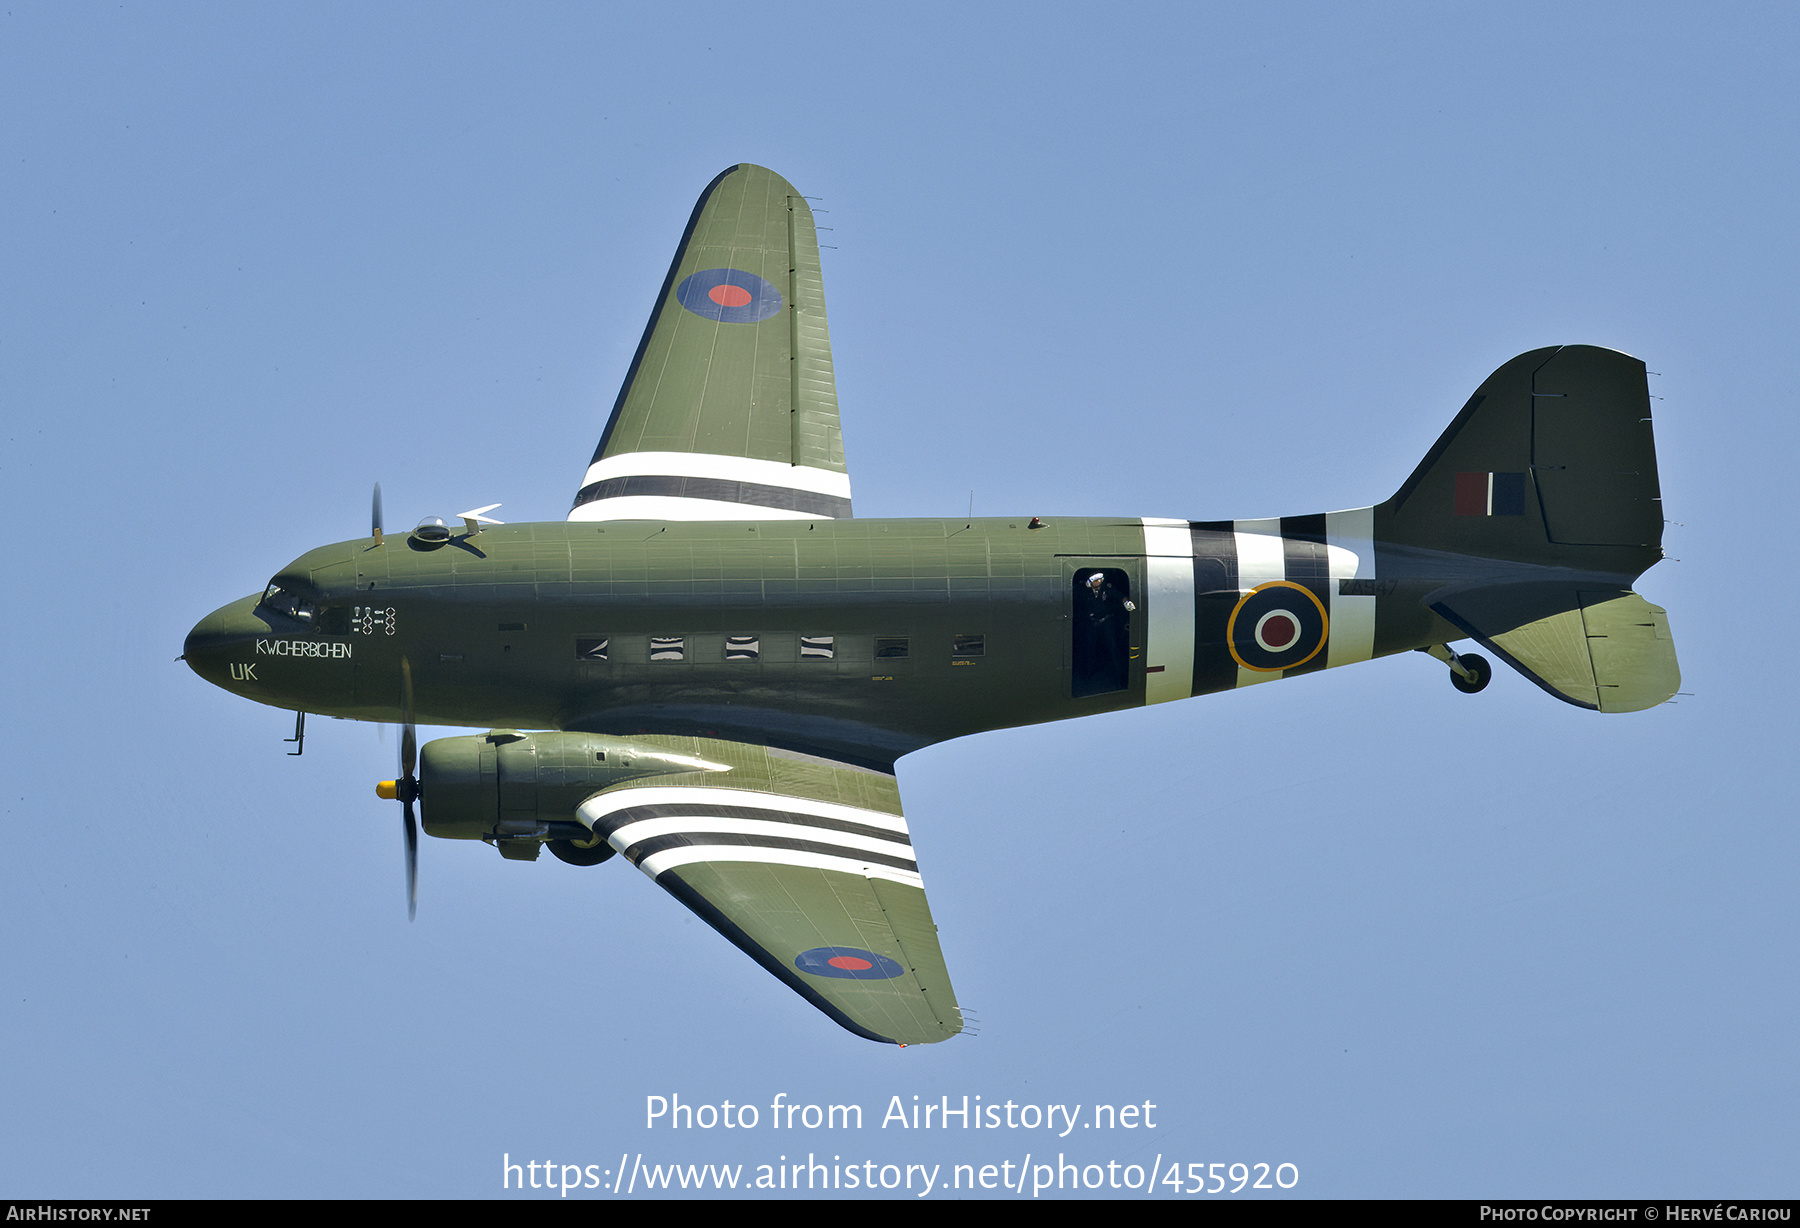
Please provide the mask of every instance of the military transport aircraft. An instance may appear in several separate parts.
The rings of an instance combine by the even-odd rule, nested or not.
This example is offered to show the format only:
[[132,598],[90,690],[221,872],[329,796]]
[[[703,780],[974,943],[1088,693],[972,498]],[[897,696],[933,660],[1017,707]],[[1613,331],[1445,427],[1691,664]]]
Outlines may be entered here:
[[[1480,691],[1491,675],[1486,659],[1447,646],[1472,637],[1556,698],[1605,713],[1648,709],[1675,693],[1679,673],[1664,614],[1630,587],[1659,557],[1663,523],[1644,364],[1620,352],[1576,345],[1539,349],[1505,363],[1479,388],[1395,495],[1374,507],[1276,518],[1201,522],[1160,518],[852,519],[813,215],[804,197],[771,170],[739,164],[710,182],[694,210],[566,523],[500,524],[476,508],[456,528],[432,517],[404,536],[383,533],[378,492],[370,537],[313,549],[275,574],[263,591],[211,613],[187,637],[185,659],[201,677],[246,698],[292,711],[403,725],[400,776],[377,791],[404,804],[409,903],[416,901],[417,803],[429,835],[489,842],[506,858],[596,864],[618,852],[826,1015],[862,1038],[904,1044],[942,1041],[963,1029],[893,774],[899,756],[949,738],[1246,687],[1414,649],[1439,657],[1459,690]],[[414,722],[490,728],[416,747]]]

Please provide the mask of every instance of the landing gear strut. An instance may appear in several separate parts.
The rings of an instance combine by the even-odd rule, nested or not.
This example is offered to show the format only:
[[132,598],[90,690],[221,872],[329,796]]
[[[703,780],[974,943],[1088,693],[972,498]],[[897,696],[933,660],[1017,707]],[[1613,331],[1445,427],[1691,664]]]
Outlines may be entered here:
[[1491,664],[1479,654],[1455,654],[1445,645],[1434,645],[1420,650],[1443,662],[1449,667],[1451,684],[1459,691],[1468,694],[1480,692],[1487,686],[1492,676]]

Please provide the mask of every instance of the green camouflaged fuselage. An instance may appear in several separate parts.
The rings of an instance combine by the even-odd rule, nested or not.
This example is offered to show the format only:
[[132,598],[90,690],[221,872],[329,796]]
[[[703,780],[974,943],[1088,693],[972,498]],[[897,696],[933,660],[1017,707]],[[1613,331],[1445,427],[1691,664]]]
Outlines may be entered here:
[[[203,621],[189,644],[190,662],[207,679],[248,698],[290,709],[374,721],[399,721],[401,657],[411,662],[416,720],[429,724],[719,736],[883,763],[920,746],[979,731],[1086,715],[1144,704],[1144,531],[1140,521],[1066,518],[1029,530],[1027,518],[667,523],[543,523],[500,526],[426,550],[400,536],[340,543],[308,552],[274,579],[315,593],[327,624],[349,606],[353,624],[341,635],[285,618],[247,597]],[[1098,566],[1123,570],[1140,608],[1130,615],[1132,658],[1127,689],[1071,698],[1072,600],[1077,574]],[[1377,655],[1429,641],[1435,620],[1417,616],[1375,645]],[[754,658],[726,660],[726,637],[754,639]],[[830,656],[801,657],[801,637],[830,637]],[[958,638],[979,637],[980,655],[955,655]],[[1225,655],[1225,645],[1199,643],[1195,659]],[[652,639],[680,644],[651,660]]]

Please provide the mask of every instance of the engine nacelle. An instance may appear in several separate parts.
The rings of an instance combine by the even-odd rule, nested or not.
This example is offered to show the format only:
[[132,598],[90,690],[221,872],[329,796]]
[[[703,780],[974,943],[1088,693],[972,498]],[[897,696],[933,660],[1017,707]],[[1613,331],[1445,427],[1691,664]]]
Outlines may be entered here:
[[588,841],[593,836],[576,818],[576,808],[595,793],[625,781],[647,776],[725,769],[722,765],[645,741],[581,733],[496,731],[483,735],[435,739],[421,748],[419,773],[421,816],[425,831],[432,836],[456,839],[484,839],[498,844],[506,855],[536,858],[538,841],[549,839]]

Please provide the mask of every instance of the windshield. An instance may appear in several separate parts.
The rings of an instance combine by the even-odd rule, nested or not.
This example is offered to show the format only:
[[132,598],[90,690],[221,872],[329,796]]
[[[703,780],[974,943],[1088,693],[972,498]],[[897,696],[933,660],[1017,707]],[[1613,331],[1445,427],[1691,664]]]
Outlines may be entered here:
[[316,621],[318,606],[311,598],[272,582],[263,595],[260,606],[310,625]]

